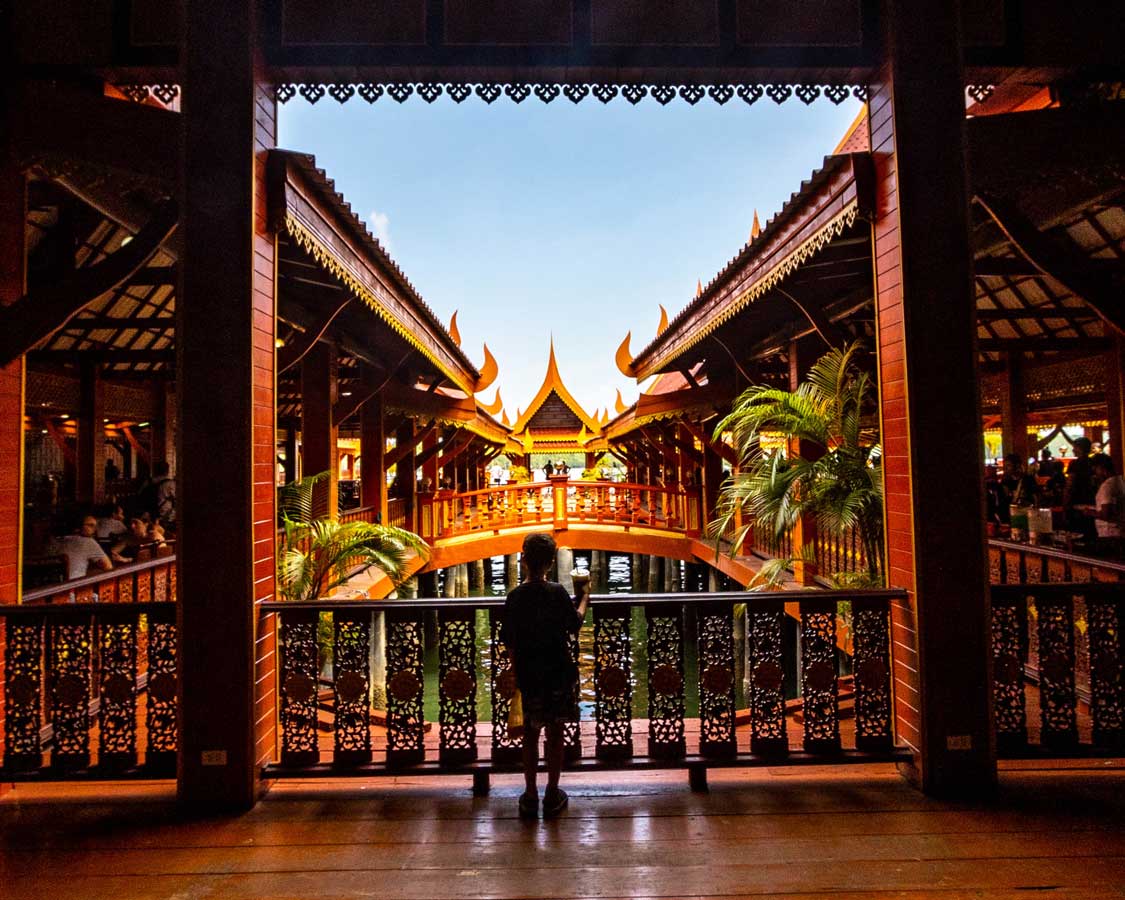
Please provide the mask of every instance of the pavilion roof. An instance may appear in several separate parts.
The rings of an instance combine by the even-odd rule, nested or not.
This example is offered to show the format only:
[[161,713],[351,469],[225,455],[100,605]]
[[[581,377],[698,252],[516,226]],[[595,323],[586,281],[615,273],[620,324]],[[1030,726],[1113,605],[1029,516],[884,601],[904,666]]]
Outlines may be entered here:
[[[519,437],[529,432],[568,432],[577,435],[584,431],[589,435],[600,435],[602,429],[600,423],[585,411],[567,388],[559,371],[552,339],[550,343],[547,369],[541,386],[528,406],[518,417],[512,428],[513,434]],[[548,440],[544,434],[537,442]]]

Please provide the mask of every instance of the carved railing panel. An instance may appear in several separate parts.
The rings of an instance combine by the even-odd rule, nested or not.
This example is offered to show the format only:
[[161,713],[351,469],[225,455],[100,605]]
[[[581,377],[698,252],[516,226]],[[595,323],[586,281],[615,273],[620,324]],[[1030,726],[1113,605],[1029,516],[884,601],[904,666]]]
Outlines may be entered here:
[[334,762],[338,765],[352,765],[370,762],[372,757],[370,718],[370,662],[371,614],[362,612],[350,614],[344,609],[333,613],[333,673],[335,704],[334,743]]
[[856,599],[852,604],[853,661],[856,696],[855,703],[856,749],[876,751],[888,750],[892,745],[892,710],[889,601]]
[[1078,743],[1077,716],[1077,700],[1075,686],[1075,669],[1073,599],[1069,593],[1050,592],[1036,595],[1036,607],[1038,611],[1038,664],[1040,685],[1041,741],[1045,746],[1055,749],[1070,749]]
[[513,663],[507,648],[500,637],[503,623],[503,612],[501,608],[493,608],[488,611],[492,653],[491,662],[491,705],[492,721],[491,750],[493,761],[513,764],[519,761],[522,753],[522,737],[514,737],[507,731],[511,700],[519,688]]
[[1024,687],[1023,630],[1026,626],[1026,619],[1021,620],[1020,609],[1025,605],[1019,597],[1000,598],[994,591],[991,616],[991,637],[992,641],[994,718],[998,750],[1003,753],[1015,753],[1027,746],[1026,702]]
[[748,606],[749,696],[751,716],[751,752],[756,754],[783,756],[788,753],[788,738],[786,733],[783,646],[783,622],[785,614],[783,604],[776,602],[760,602]]
[[1125,745],[1125,680],[1123,676],[1123,654],[1125,643],[1122,633],[1123,619],[1123,603],[1119,596],[1107,595],[1097,596],[1090,594],[1087,599],[1087,613],[1090,665],[1092,740],[1096,746],[1119,748]]
[[49,665],[48,678],[51,704],[53,739],[52,765],[60,770],[85,769],[90,765],[90,728],[89,713],[91,693],[91,669],[93,642],[93,627],[91,617],[77,612],[71,615],[54,617],[48,624],[48,653]]
[[683,757],[686,752],[685,727],[685,708],[683,607],[678,605],[651,605],[646,607],[648,668],[647,673],[649,702],[648,706],[649,726],[648,753],[650,757],[667,759]]
[[40,746],[40,728],[43,714],[42,709],[43,659],[45,622],[41,616],[6,619],[4,707],[5,721],[5,740],[4,769],[18,772],[38,769],[42,766],[43,756]]
[[147,613],[148,629],[146,653],[147,664],[145,768],[153,774],[171,775],[175,773],[179,745],[178,730],[177,677],[180,654],[175,604],[170,603],[159,607],[154,607]]
[[735,697],[733,620],[732,607],[730,603],[705,603],[698,607],[697,631],[698,645],[700,741],[699,753],[704,756],[719,757],[733,756],[738,752],[735,727]]
[[100,665],[98,721],[99,729],[98,760],[101,767],[124,769],[134,767],[137,762],[137,658],[139,627],[139,615],[125,610],[124,614],[103,617],[98,633]]
[[316,610],[295,609],[283,611],[280,615],[280,670],[279,674],[280,696],[281,763],[293,767],[319,763],[318,731],[317,724],[319,667],[318,638],[319,614]]
[[828,600],[802,600],[800,604],[801,679],[801,694],[803,702],[804,747],[806,751],[821,753],[839,751],[840,742],[836,658],[836,641],[837,611],[835,602]]
[[632,697],[629,619],[629,607],[595,607],[594,622],[594,668],[596,735],[595,756],[600,759],[621,759],[633,756],[631,713]]
[[424,739],[425,728],[423,698],[424,682],[424,648],[422,620],[418,613],[390,608],[387,613],[387,759],[389,765],[408,765],[424,761],[425,756]]
[[440,730],[439,758],[442,763],[452,764],[468,762],[477,758],[476,733],[477,690],[475,634],[475,611],[472,607],[439,612],[439,708]]

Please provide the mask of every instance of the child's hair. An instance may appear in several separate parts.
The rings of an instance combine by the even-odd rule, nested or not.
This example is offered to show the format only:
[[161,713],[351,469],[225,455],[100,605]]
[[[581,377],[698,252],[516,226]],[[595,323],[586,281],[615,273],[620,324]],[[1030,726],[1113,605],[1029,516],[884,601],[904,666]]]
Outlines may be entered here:
[[547,570],[555,562],[556,548],[556,543],[553,537],[547,533],[533,533],[526,536],[523,543],[523,557],[530,571],[541,572]]

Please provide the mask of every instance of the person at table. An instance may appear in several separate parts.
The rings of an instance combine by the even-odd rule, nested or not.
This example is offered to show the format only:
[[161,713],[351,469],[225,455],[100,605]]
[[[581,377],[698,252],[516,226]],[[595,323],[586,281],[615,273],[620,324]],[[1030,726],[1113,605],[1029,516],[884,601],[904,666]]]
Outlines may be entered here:
[[148,524],[142,517],[135,517],[130,520],[128,533],[122,536],[121,540],[111,548],[110,556],[113,561],[119,563],[129,563],[135,561],[141,549],[151,544]]
[[1066,476],[1066,485],[1064,491],[1063,504],[1068,526],[1071,530],[1080,532],[1089,539],[1096,536],[1092,518],[1085,514],[1082,508],[1093,506],[1096,496],[1091,460],[1091,440],[1085,437],[1078,437],[1073,442],[1075,457],[1068,466]]
[[103,506],[99,512],[95,538],[100,541],[116,539],[128,531],[123,508],[119,505],[110,503]]
[[1022,507],[1028,507],[1037,505],[1038,484],[1034,476],[1027,472],[1022,457],[1016,453],[1008,453],[1004,459],[1004,475],[1002,481],[1003,486],[1008,496],[1010,505]]
[[1120,556],[1122,551],[1123,526],[1125,526],[1125,478],[1116,474],[1112,458],[1104,454],[1099,454],[1091,457],[1091,465],[1094,481],[1098,485],[1092,512],[1098,537],[1098,550],[1108,555]]
[[79,525],[73,533],[55,539],[47,548],[50,553],[65,557],[68,580],[83,578],[92,571],[107,571],[112,569],[112,561],[95,539],[98,522],[92,514],[82,517]]

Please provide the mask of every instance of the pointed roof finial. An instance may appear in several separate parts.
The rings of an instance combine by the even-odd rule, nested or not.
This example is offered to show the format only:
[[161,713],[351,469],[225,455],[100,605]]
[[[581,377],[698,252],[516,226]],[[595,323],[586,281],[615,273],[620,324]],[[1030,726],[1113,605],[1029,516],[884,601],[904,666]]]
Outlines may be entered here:
[[449,327],[449,334],[455,344],[460,347],[461,343],[461,337],[457,323],[457,319],[458,311],[455,310],[452,315]]
[[669,320],[667,311],[663,305],[659,303],[660,314],[660,318],[657,331],[658,336],[664,332],[668,328]]
[[753,218],[750,236],[750,240],[751,242],[759,236],[761,232],[761,228],[758,215],[756,208],[753,213]]
[[697,298],[701,296],[703,292],[703,288],[702,285],[701,280],[697,280],[697,284],[696,295]]

